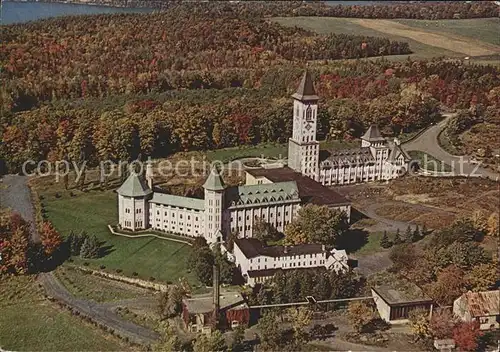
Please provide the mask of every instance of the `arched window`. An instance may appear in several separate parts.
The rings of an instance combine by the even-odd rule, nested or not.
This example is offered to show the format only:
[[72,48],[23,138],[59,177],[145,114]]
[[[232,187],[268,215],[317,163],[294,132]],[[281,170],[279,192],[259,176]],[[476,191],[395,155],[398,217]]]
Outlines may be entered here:
[[312,110],[310,106],[308,106],[306,110],[306,121],[312,121]]

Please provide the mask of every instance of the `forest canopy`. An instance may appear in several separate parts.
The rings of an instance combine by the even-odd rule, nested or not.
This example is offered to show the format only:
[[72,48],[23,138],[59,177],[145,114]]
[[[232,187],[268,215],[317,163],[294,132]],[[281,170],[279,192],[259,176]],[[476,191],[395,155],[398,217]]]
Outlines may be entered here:
[[[3,44],[0,50],[0,61],[3,67],[0,77],[4,83],[3,94],[18,99],[16,110],[22,110],[26,108],[19,100],[28,105],[48,100],[130,93],[143,93],[183,88],[219,88],[239,86],[243,84],[237,73],[210,73],[223,69],[254,69],[300,61],[368,57],[374,56],[407,54],[411,52],[408,43],[393,41],[383,38],[340,34],[320,35],[298,28],[291,28],[260,19],[246,20],[242,19],[212,18],[206,16],[186,14],[169,11],[161,14],[135,14],[69,17],[3,27]],[[193,71],[199,71],[196,78],[186,82],[183,77]]]
[[[10,170],[17,170],[26,159],[78,160],[82,154],[91,162],[109,159],[130,160],[142,155],[165,156],[178,151],[201,150],[267,142],[285,142],[291,134],[292,118],[292,101],[290,97],[297,85],[304,67],[299,66],[277,66],[262,70],[244,70],[238,71],[248,88],[208,89],[192,89],[140,95],[134,94],[51,102],[45,106],[28,111],[4,115],[1,127],[3,143],[0,147],[0,151]],[[416,131],[440,119],[440,105],[451,108],[475,110],[485,119],[498,120],[500,83],[499,71],[491,66],[469,65],[456,61],[441,60],[392,62],[385,60],[371,61],[340,61],[310,67],[320,97],[318,137],[349,140],[360,136],[371,123],[379,123],[384,134],[395,136],[402,132]],[[207,73],[207,77],[218,77],[216,71]]]
[[[214,17],[244,17],[253,18],[258,17],[295,16],[349,17],[354,18],[377,18],[392,19],[396,18],[419,19],[453,19],[499,17],[499,7],[492,1],[386,1],[366,6],[344,3],[336,5],[326,4],[322,1],[196,1],[182,2],[163,0],[111,0],[105,2],[118,6],[143,7],[173,11],[184,11],[188,13],[200,13]],[[102,0],[88,0],[92,3],[102,3]]]
[[[468,64],[458,60],[437,59],[429,61],[360,60],[366,57],[410,53],[409,44],[381,38],[339,34],[321,35],[298,28],[284,27],[259,16],[250,18],[212,12],[226,7],[220,3],[208,9],[201,4],[183,3],[161,14],[122,14],[57,18],[17,25],[2,26],[0,108],[0,167],[15,173],[26,160],[50,160],[87,161],[94,164],[101,160],[129,160],[150,155],[159,157],[180,151],[201,150],[267,142],[284,143],[291,134],[292,94],[304,69],[308,65],[321,100],[318,116],[318,139],[350,140],[359,137],[370,124],[378,123],[386,136],[394,136],[419,130],[440,119],[440,108],[465,109],[474,113],[475,120],[496,123],[499,117],[500,76],[497,67]],[[256,9],[266,5],[254,2]]]

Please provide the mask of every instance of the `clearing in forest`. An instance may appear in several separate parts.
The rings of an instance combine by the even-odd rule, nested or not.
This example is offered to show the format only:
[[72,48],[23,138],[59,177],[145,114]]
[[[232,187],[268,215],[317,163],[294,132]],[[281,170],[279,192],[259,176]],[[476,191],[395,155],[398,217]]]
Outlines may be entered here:
[[449,33],[444,32],[438,33],[412,27],[391,20],[369,19],[353,19],[352,21],[361,26],[372,29],[379,32],[408,38],[429,45],[464,54],[468,56],[483,56],[500,54],[500,47],[469,38],[464,37]]

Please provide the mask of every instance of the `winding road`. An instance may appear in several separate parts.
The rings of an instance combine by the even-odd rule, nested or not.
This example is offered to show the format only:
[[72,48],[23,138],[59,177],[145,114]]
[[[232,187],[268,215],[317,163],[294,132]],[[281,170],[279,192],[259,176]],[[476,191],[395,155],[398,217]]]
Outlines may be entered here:
[[[75,298],[57,279],[51,272],[47,272],[38,274],[37,280],[43,287],[47,295],[68,306],[77,311],[81,314],[90,318],[97,323],[114,330],[116,334],[128,338],[131,342],[148,345],[156,341],[160,337],[157,333],[142,326],[133,323],[122,318],[114,312],[110,306],[92,301]],[[2,207],[6,207],[20,213],[26,221],[30,222],[33,241],[40,242],[40,237],[36,229],[33,208],[31,201],[31,197],[29,188],[27,184],[28,179],[26,176],[12,175],[7,175],[2,178],[0,190],[0,203]]]
[[499,180],[499,174],[493,171],[485,169],[472,162],[470,156],[459,156],[453,155],[444,150],[439,144],[438,139],[441,132],[446,126],[447,122],[456,114],[450,113],[445,113],[442,115],[446,118],[435,125],[431,126],[415,138],[407,142],[402,144],[402,148],[406,151],[420,151],[432,156],[444,163],[450,165],[457,176],[476,176],[487,177],[494,180]]

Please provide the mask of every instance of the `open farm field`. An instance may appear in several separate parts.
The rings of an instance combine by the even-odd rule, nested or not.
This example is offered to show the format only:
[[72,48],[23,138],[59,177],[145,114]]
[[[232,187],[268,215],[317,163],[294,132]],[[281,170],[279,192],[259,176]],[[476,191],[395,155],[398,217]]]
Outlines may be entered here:
[[397,22],[412,27],[443,34],[447,33],[464,37],[468,37],[485,43],[489,43],[495,45],[500,45],[500,18],[482,18],[480,19],[469,19],[447,20],[423,20],[401,19],[395,21]]
[[392,56],[390,60],[400,60],[405,59],[409,56],[415,58],[428,58],[440,56],[453,58],[469,56],[477,56],[480,61],[488,63],[498,61],[494,56],[500,54],[500,49],[498,37],[498,19],[446,20],[427,21],[413,20],[389,20],[319,17],[314,18],[308,17],[292,17],[290,18],[274,18],[274,21],[286,26],[296,26],[323,34],[332,33],[355,34],[359,35],[385,37],[392,40],[407,41],[413,53],[409,55],[400,55]]
[[0,285],[0,348],[8,350],[43,351],[121,351],[130,350],[130,347],[123,344],[116,338],[104,335],[101,330],[92,326],[73,316],[67,311],[60,308],[55,304],[43,298],[42,294],[33,277],[27,276],[21,277],[2,277]]

